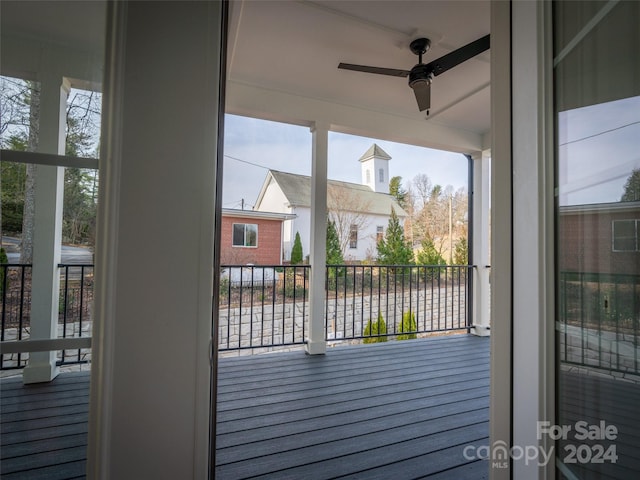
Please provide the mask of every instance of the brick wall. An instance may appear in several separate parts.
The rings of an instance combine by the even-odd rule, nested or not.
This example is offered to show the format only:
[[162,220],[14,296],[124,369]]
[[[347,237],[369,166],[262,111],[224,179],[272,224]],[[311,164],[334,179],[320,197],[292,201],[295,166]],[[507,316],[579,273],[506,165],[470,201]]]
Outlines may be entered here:
[[637,274],[640,269],[640,252],[612,252],[612,220],[627,220],[640,218],[640,212],[611,212],[601,211],[596,213],[561,213],[558,224],[559,244],[559,270],[564,271],[598,273]]
[[[221,263],[224,265],[236,264],[277,265],[281,264],[281,242],[282,220],[233,217],[223,216],[222,221],[221,248]],[[258,232],[257,247],[234,247],[232,244],[233,223],[258,224]]]

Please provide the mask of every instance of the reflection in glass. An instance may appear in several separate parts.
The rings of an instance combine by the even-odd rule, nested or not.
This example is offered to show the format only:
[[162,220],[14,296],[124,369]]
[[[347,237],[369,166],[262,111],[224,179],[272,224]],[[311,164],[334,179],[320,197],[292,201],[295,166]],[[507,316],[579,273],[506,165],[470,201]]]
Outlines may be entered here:
[[640,478],[640,411],[636,408],[640,401],[640,255],[637,236],[640,219],[640,146],[640,39],[637,26],[640,22],[640,3],[633,2],[555,2],[553,11],[554,25],[554,78],[556,134],[556,260],[557,424],[569,427],[568,433],[556,444],[558,478],[579,479],[604,478]]

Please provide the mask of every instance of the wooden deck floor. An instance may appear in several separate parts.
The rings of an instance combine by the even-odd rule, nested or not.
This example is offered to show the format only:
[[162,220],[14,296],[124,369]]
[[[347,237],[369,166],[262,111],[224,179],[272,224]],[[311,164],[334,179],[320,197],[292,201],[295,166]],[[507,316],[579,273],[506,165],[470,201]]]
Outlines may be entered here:
[[295,353],[227,359],[222,360],[219,367],[218,419],[217,428],[217,479],[234,480],[247,478],[314,479],[352,478],[394,480],[421,478],[463,480],[488,478],[488,464],[482,461],[470,462],[463,457],[464,446],[488,444],[489,366],[489,339],[459,335],[427,339],[333,348],[325,356],[308,357]]
[[89,400],[89,372],[71,372],[61,374],[53,382],[24,386],[20,376],[0,380],[0,476],[3,480],[18,479],[61,479],[84,478],[86,463],[87,427]]
[[[303,479],[360,478],[367,479],[480,479],[488,477],[488,464],[481,461],[471,462],[463,458],[463,446],[488,444],[489,362],[489,339],[463,335],[420,340],[331,348],[326,356],[312,357],[296,352],[220,359],[219,375],[217,457],[216,479],[231,480],[246,478]],[[0,404],[0,474],[3,479],[59,479],[84,478],[86,448],[89,374],[85,372],[63,374],[49,384],[22,387],[21,378],[1,380]]]

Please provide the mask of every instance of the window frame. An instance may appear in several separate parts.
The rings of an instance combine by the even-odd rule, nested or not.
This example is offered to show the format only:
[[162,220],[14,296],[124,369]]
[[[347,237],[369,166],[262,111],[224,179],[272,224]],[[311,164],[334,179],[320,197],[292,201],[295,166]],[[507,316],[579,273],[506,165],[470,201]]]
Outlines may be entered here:
[[[638,224],[640,221],[640,219],[612,219],[611,224],[611,252],[639,252],[638,237]],[[634,228],[634,234],[635,244],[634,249],[622,249],[616,248],[616,223],[622,223],[626,223],[633,222]],[[622,237],[626,239],[630,239],[632,237]]]
[[349,248],[352,249],[357,249],[358,247],[358,227],[355,223],[350,225],[349,234]]
[[[259,244],[258,239],[259,230],[258,229],[258,224],[244,223],[232,223],[232,233],[231,231],[232,248],[258,248]],[[243,226],[243,244],[241,245],[235,243],[236,237],[236,226]],[[251,233],[247,227],[255,227],[255,245],[248,245],[248,233]]]

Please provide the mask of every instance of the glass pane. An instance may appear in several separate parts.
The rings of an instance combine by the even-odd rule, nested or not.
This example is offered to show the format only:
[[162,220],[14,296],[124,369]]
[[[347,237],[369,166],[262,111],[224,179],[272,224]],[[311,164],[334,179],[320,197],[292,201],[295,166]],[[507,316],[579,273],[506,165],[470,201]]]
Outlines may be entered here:
[[22,151],[36,151],[37,145],[39,122],[39,111],[40,83],[7,76],[0,76],[0,144],[2,149]]
[[559,478],[640,478],[640,444],[637,440],[640,426],[640,413],[636,407],[640,402],[640,254],[637,250],[636,228],[640,215],[640,154],[640,33],[640,2],[570,2],[554,1],[554,90],[555,94],[557,203],[556,208],[556,255],[557,423],[566,433],[555,436]]
[[246,234],[245,245],[247,246],[256,247],[257,245],[258,230],[258,226],[254,224],[246,224]]
[[245,225],[243,224],[233,224],[233,245],[236,246],[244,246],[244,237]]
[[634,251],[637,249],[636,232],[636,220],[618,220],[613,222],[613,251]]

